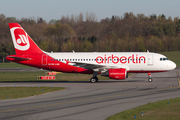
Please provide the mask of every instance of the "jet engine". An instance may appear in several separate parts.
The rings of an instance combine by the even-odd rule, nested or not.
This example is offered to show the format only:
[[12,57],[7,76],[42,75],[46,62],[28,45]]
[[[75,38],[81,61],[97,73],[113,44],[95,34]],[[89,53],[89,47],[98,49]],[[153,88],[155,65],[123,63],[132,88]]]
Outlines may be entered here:
[[101,76],[105,76],[110,78],[113,79],[122,80],[127,78],[128,76],[126,69],[122,68],[118,68],[120,69],[108,69],[107,71],[103,72],[101,72]]

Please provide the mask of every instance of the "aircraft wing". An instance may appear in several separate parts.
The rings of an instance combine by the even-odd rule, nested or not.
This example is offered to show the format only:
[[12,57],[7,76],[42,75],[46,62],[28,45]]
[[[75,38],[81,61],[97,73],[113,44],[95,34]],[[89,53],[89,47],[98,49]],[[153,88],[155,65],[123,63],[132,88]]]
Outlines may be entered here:
[[121,65],[107,65],[93,64],[86,63],[76,62],[71,62],[71,63],[73,66],[82,67],[86,69],[90,69],[96,71],[100,71],[98,72],[104,71],[108,69],[124,68],[126,68],[128,70],[129,69],[128,66],[124,65],[119,66]]
[[76,62],[70,62],[73,63],[73,66],[84,67],[82,68],[89,69],[94,69],[106,67],[103,65],[99,65],[86,63]]

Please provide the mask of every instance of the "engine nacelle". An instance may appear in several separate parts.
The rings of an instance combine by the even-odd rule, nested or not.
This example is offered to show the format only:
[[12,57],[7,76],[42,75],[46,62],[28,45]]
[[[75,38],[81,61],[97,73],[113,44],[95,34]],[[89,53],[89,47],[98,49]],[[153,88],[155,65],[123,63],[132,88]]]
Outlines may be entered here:
[[108,71],[101,73],[102,76],[106,76],[112,79],[116,79],[121,80],[126,79],[128,76],[126,69],[122,68],[118,69],[109,69]]

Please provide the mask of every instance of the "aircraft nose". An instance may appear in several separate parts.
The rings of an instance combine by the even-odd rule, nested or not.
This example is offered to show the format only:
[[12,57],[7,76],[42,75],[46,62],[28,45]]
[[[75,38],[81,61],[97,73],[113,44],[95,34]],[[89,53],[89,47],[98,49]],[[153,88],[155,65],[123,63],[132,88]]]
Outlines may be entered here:
[[171,62],[171,68],[172,70],[176,68],[176,64],[172,61]]

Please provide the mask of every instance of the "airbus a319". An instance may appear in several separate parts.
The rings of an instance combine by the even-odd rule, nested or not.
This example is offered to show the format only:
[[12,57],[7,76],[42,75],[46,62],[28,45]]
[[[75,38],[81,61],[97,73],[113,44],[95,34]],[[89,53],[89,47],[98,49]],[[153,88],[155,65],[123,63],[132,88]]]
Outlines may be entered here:
[[90,82],[94,83],[99,81],[97,75],[107,76],[111,79],[123,80],[127,78],[129,73],[148,73],[148,81],[152,83],[151,73],[156,72],[163,72],[175,69],[176,68],[176,64],[170,60],[165,56],[161,54],[149,52],[92,52],[55,52],[51,53],[43,51],[37,45],[26,32],[18,23],[9,23],[10,30],[16,54],[14,55],[10,55],[6,57],[7,60],[26,65],[38,68],[55,71],[70,73],[93,74],[93,76],[90,80]]

